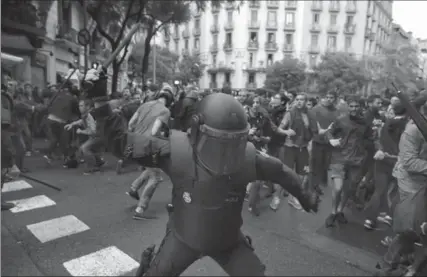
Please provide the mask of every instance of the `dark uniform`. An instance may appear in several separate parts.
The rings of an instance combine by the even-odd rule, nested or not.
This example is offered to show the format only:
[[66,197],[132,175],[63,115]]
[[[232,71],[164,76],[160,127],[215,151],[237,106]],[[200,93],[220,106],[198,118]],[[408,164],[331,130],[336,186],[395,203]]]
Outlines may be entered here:
[[[200,102],[197,115],[193,117],[190,134],[178,131],[172,131],[169,138],[134,137],[130,156],[144,166],[161,168],[170,178],[173,185],[172,196],[173,211],[170,216],[166,234],[145,276],[178,276],[197,260],[205,256],[211,256],[229,275],[263,276],[265,267],[254,252],[250,242],[241,232],[242,220],[241,215],[247,183],[256,180],[267,180],[279,184],[296,197],[307,211],[318,209],[318,198],[316,194],[304,190],[297,174],[277,159],[256,150],[253,144],[247,142],[249,128],[243,107],[230,95],[219,93],[207,96]],[[97,117],[112,116],[107,104],[96,108]],[[146,139],[152,141],[147,147]]]

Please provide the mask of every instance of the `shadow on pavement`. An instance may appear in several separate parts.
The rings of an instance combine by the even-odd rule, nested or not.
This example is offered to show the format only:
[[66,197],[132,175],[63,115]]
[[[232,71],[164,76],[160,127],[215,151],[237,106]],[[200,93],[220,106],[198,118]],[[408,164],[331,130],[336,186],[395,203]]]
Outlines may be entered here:
[[388,249],[381,244],[381,240],[386,236],[391,234],[390,228],[385,225],[378,225],[377,229],[372,231],[368,231],[363,227],[364,217],[360,212],[352,211],[346,214],[349,223],[342,225],[337,225],[331,228],[326,228],[324,225],[316,231],[316,233],[341,242],[359,249],[371,252],[382,257]]

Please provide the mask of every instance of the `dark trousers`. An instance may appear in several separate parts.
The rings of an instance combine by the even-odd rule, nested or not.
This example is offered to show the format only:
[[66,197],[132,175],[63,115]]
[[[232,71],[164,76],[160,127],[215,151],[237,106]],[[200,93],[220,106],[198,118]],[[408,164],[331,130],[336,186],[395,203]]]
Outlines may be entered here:
[[64,130],[65,123],[62,123],[48,119],[47,121],[48,129],[48,133],[49,145],[47,150],[47,154],[50,156],[54,153],[58,146],[59,146],[60,151],[66,158],[68,155],[68,143],[69,139],[67,138],[70,134]]
[[[190,266],[196,261],[205,255],[191,248],[177,238],[172,229],[167,228],[166,234],[148,270],[144,276],[179,276]],[[222,267],[225,272],[231,276],[264,276],[265,266],[260,260],[254,252],[254,250],[248,240],[241,233],[241,238],[235,247],[229,250],[209,256],[217,262]]]
[[327,174],[330,162],[330,159],[332,150],[332,146],[327,144],[323,144],[316,142],[312,142],[312,149],[310,165],[311,167],[310,169],[313,175],[313,181],[316,186],[321,184],[325,186],[327,185]]
[[375,189],[373,194],[370,200],[366,206],[366,210],[365,211],[368,219],[375,222],[378,215],[381,211],[386,211],[391,212],[397,191],[397,183],[396,179],[392,175],[393,165],[380,161],[375,161],[374,172]]
[[22,137],[26,151],[32,151],[32,133],[30,129],[30,125],[27,119],[22,119],[22,120],[19,125],[19,132]]

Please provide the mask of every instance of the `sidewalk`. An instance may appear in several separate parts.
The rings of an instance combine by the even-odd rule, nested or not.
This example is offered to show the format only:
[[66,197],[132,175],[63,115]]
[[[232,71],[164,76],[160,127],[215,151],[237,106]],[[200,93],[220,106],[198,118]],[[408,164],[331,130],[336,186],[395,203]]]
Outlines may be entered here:
[[10,233],[8,229],[2,225],[1,230],[1,276],[44,276],[32,261],[24,249],[14,237]]

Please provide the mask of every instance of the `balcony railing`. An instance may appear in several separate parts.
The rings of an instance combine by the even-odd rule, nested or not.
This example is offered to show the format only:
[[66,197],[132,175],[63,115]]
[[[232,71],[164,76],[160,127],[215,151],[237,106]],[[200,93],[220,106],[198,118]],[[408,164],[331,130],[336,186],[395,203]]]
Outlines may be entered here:
[[278,50],[278,47],[276,42],[266,42],[265,45],[265,50],[268,51],[272,51],[274,52]]
[[332,25],[328,26],[327,32],[333,34],[339,33],[338,32],[338,26],[336,25]]
[[220,4],[216,4],[211,6],[211,11],[213,14],[218,13],[220,12],[220,8],[221,8]]
[[352,35],[354,34],[356,29],[356,25],[354,24],[347,24],[344,28],[344,33],[347,34]]
[[265,2],[267,3],[267,8],[274,9],[278,9],[279,7],[279,2],[277,1],[269,1]]
[[259,21],[251,21],[253,20],[249,21],[248,26],[248,28],[254,30],[258,30],[260,28],[260,24]]
[[227,31],[232,31],[234,28],[234,24],[231,22],[226,22],[226,24],[224,26],[224,30]]
[[295,31],[295,23],[285,23],[284,30],[285,31]]
[[252,8],[260,8],[260,0],[251,0],[247,1],[249,2],[249,7]]
[[311,54],[316,54],[320,53],[320,49],[318,45],[310,45],[308,49],[308,52]]
[[211,53],[215,53],[219,51],[219,48],[217,44],[214,44],[210,46],[210,51]]
[[233,46],[232,43],[226,42],[225,41],[223,48],[223,49],[225,52],[229,52],[233,50]]
[[319,33],[321,31],[321,27],[319,23],[313,23],[310,28],[310,32],[315,33]]
[[189,49],[185,49],[185,47],[182,51],[182,54],[186,56],[189,56],[190,54],[190,53]]
[[283,52],[293,52],[294,50],[294,44],[292,43],[285,43],[283,47]]
[[268,24],[267,22],[266,29],[266,30],[275,31],[276,31],[278,27],[276,22],[276,24]]
[[322,2],[320,1],[313,1],[311,5],[311,10],[315,12],[319,12],[322,11],[323,7]]
[[233,10],[235,8],[234,3],[235,2],[230,1],[226,1],[225,6],[226,10]]
[[225,88],[231,88],[231,82],[224,81],[222,87]]
[[209,84],[209,88],[212,89],[217,89],[218,87],[216,82],[210,82]]
[[350,14],[353,14],[357,12],[357,9],[355,4],[353,3],[347,3],[346,8],[346,12]]
[[259,45],[258,41],[249,41],[248,44],[247,49],[250,50],[258,50],[259,46]]
[[188,29],[186,29],[182,31],[182,37],[185,38],[189,38],[190,37],[190,33]]
[[210,28],[211,33],[218,33],[219,32],[219,28],[218,24],[213,24]]
[[175,40],[179,40],[180,39],[179,34],[179,32],[174,32],[172,36],[173,39]]
[[254,82],[247,82],[246,85],[246,89],[255,89],[257,88],[257,84]]
[[196,27],[198,28],[194,28],[193,31],[193,36],[197,37],[201,35],[201,31],[200,27]]
[[289,0],[285,2],[285,9],[289,10],[293,10],[297,8],[297,1],[291,1]]
[[339,12],[340,10],[340,6],[339,2],[335,2],[335,4],[330,4],[329,7],[329,12]]

